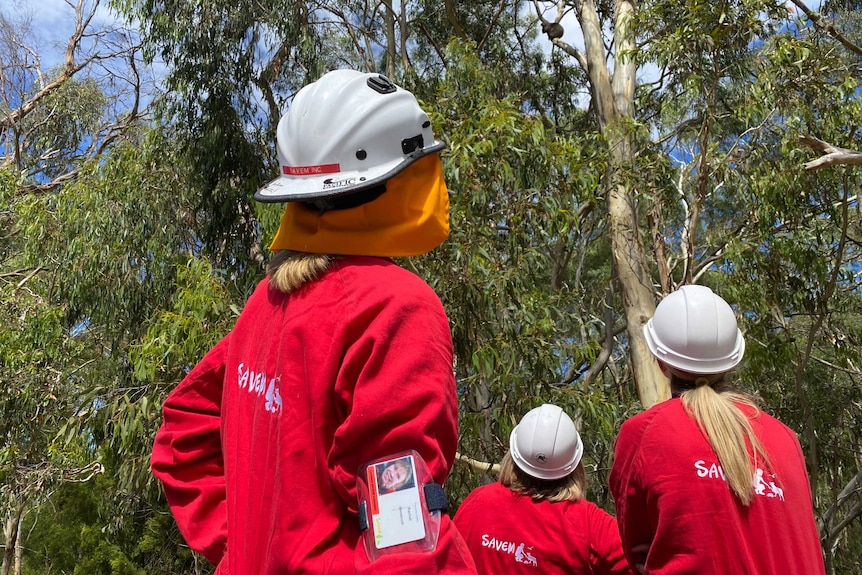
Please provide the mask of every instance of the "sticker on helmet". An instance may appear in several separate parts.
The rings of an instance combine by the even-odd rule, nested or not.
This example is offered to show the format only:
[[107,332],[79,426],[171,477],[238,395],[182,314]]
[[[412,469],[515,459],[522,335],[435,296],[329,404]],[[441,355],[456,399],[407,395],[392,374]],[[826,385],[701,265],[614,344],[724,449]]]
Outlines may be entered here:
[[349,186],[365,181],[367,179],[364,177],[357,178],[352,177],[342,179],[328,178],[323,181],[323,190],[342,187]]
[[340,164],[329,164],[309,166],[282,166],[282,171],[284,175],[300,176],[309,175],[315,175],[331,173],[337,173],[341,171]]

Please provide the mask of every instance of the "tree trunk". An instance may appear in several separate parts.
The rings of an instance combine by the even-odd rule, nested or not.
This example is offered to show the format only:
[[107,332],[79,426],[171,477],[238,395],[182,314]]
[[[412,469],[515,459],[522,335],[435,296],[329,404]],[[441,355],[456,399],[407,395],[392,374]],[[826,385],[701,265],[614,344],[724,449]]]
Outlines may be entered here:
[[386,39],[386,74],[390,79],[395,79],[396,55],[397,46],[396,41],[395,30],[396,14],[393,9],[393,5],[392,0],[383,0],[384,12],[384,24]]
[[410,62],[408,56],[407,37],[408,39],[408,21],[406,9],[407,2],[402,1],[400,4],[400,13],[399,22],[400,38],[399,36],[400,43],[399,47],[402,69],[405,72],[410,69]]
[[13,507],[9,517],[7,517],[4,533],[5,546],[2,565],[0,568],[0,575],[9,575],[15,561],[16,549],[19,545],[20,522],[25,506],[24,501],[13,501],[10,502]]
[[629,25],[634,12],[634,4],[629,0],[618,0],[615,5],[616,20],[614,24],[615,68],[612,76],[608,69],[600,20],[593,0],[580,0],[576,5],[579,20],[584,36],[585,53],[581,61],[585,62],[601,130],[609,145],[610,155],[606,186],[613,255],[625,313],[632,371],[641,403],[645,409],[670,397],[669,383],[658,368],[644,340],[642,327],[655,311],[655,305],[645,251],[638,231],[635,195],[625,176],[634,164],[634,150],[626,125],[632,116],[636,66],[627,54],[635,48],[633,31]]
[[14,575],[22,575],[22,562],[23,548],[20,535],[17,539],[15,547],[13,571]]
[[670,397],[669,382],[661,372],[646,344],[642,328],[655,311],[655,305],[644,264],[645,258],[637,227],[632,194],[623,184],[618,183],[609,190],[608,203],[613,255],[618,274],[625,314],[631,364],[639,398],[645,409]]

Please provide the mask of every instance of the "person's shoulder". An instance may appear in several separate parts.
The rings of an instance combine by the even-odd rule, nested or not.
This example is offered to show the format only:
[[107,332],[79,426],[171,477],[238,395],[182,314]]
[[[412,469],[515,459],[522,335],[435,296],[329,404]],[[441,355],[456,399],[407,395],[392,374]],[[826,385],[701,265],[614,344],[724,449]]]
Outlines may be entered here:
[[266,276],[260,279],[251,292],[249,299],[257,297],[263,297],[268,292],[270,288],[269,283],[269,276]]
[[472,516],[476,513],[481,513],[486,510],[489,503],[494,501],[499,497],[496,486],[500,486],[499,482],[482,485],[472,490],[464,499],[459,506],[455,519],[462,520],[467,516]]
[[798,436],[797,432],[771,414],[767,412],[762,408],[758,408],[757,415],[754,420],[760,427],[773,435],[780,434],[786,435],[792,442],[798,442]]
[[508,494],[510,490],[497,481],[487,484],[481,485],[470,492],[464,500],[464,503],[481,504],[490,500],[497,500],[504,494]]
[[600,526],[611,523],[616,524],[616,518],[603,508],[597,504],[586,499],[582,499],[569,506],[569,513],[575,513],[579,516],[582,517],[592,525]]
[[561,505],[565,506],[565,511],[568,516],[591,516],[597,513],[603,513],[604,511],[595,503],[585,498],[582,498],[576,501],[565,501],[556,503],[553,505]]
[[635,432],[646,433],[653,427],[668,421],[672,421],[682,417],[687,417],[679,399],[674,398],[661,402],[635,415],[624,421],[619,432],[631,433]]
[[495,481],[490,483],[484,484],[477,487],[467,496],[469,497],[478,498],[493,497],[503,492],[509,492],[508,488],[504,486],[498,481]]
[[269,278],[268,275],[258,282],[254,289],[251,293],[243,309],[266,303],[272,303],[274,297],[287,297],[286,295],[279,292],[269,285]]
[[595,531],[601,530],[608,521],[615,523],[616,519],[595,503],[585,498],[575,501],[567,501],[552,504],[562,511],[562,520],[567,527],[567,532],[570,539],[576,539],[588,543]]

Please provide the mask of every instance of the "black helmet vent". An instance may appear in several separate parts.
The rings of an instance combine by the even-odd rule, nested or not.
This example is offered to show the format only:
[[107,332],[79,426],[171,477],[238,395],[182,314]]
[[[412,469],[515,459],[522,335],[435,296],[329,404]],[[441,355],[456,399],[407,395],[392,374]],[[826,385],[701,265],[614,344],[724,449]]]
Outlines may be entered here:
[[375,77],[369,77],[367,81],[368,86],[379,93],[384,94],[395,92],[397,88],[388,78],[382,75],[379,75]]

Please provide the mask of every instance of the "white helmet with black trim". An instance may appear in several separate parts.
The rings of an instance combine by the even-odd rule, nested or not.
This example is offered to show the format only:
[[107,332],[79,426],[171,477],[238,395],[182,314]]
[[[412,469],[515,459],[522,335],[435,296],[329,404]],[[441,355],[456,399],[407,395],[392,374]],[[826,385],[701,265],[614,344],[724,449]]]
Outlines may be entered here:
[[582,458],[583,446],[580,436],[571,418],[557,405],[545,404],[528,412],[511,432],[510,439],[510,454],[515,464],[524,472],[534,477],[546,480],[553,480],[565,477],[576,469]]
[[255,199],[264,202],[304,202],[346,195],[378,186],[394,176],[418,159],[441,150],[445,145],[435,140],[427,114],[421,109],[413,94],[397,86],[383,75],[352,70],[334,70],[301,89],[295,96],[288,112],[279,122],[277,129],[277,150],[281,175],[255,192]]
[[644,326],[643,331],[648,347],[655,357],[671,367],[693,374],[709,375],[727,372],[738,364],[744,355],[745,345],[744,337],[738,327],[735,315],[728,303],[705,286],[685,285],[665,297],[658,305],[654,315]]

